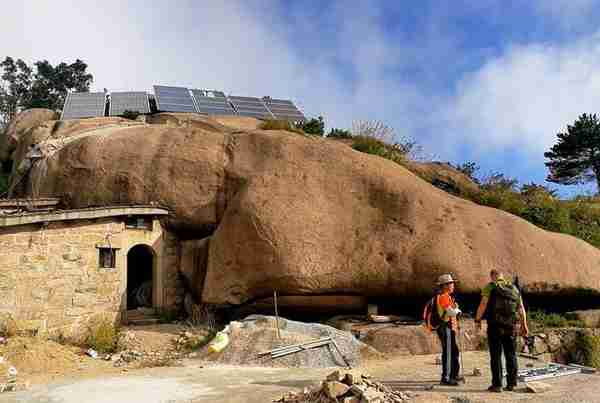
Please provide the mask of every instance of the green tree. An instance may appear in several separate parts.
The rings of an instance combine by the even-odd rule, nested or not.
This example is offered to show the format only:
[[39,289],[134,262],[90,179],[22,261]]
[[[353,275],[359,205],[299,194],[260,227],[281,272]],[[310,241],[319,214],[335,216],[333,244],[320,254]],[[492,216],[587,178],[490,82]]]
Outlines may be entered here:
[[57,110],[62,109],[66,96],[69,91],[87,92],[93,80],[93,76],[87,72],[87,64],[79,59],[70,64],[64,63],[53,66],[46,60],[34,63],[35,69],[27,65],[23,60],[7,57],[0,64],[0,68],[2,72],[0,86],[0,122],[6,124],[20,110],[30,108],[39,107]]
[[323,117],[319,116],[318,118],[313,118],[303,124],[301,128],[305,133],[314,135],[318,135],[323,136],[324,134],[324,129],[325,125]]
[[327,137],[336,138],[343,138],[348,139],[352,138],[352,133],[348,130],[336,128],[332,128],[328,134],[327,133]]
[[581,184],[596,180],[597,187],[600,191],[600,122],[595,114],[583,114],[572,125],[568,125],[566,132],[557,134],[558,141],[544,156],[549,160],[545,163],[550,172],[546,181],[566,185]]
[[19,59],[16,61],[10,57],[6,57],[4,61],[0,63],[0,67],[2,70],[0,85],[0,119],[5,127],[19,109],[25,107],[29,104],[31,97],[32,75],[32,70],[23,60]]

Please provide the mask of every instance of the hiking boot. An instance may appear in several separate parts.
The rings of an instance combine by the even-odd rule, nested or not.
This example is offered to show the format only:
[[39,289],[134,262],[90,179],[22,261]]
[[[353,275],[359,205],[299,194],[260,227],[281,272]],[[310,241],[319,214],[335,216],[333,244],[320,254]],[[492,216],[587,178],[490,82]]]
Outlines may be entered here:
[[453,379],[446,380],[442,380],[440,383],[440,385],[445,386],[458,386],[459,384],[460,383],[456,380],[454,379]]
[[491,385],[487,390],[490,392],[499,393],[503,392],[502,391],[502,387],[498,386]]
[[458,377],[454,378],[456,381],[461,382],[465,382],[465,377],[463,376],[456,376]]
[[505,388],[506,391],[512,391],[510,392],[514,391],[515,387],[516,389],[516,385],[507,385]]

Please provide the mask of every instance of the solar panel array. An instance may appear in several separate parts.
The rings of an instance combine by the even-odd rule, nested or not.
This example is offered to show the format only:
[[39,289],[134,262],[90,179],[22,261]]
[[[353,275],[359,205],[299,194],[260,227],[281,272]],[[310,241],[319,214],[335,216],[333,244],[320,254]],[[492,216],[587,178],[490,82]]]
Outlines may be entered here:
[[[221,91],[210,90],[190,89],[183,87],[177,87],[154,85],[156,107],[158,111],[169,112],[195,112],[212,115],[236,115],[252,117],[260,119],[277,119],[293,121],[306,121],[305,117],[300,111],[290,100],[236,96],[227,96]],[[105,116],[106,101],[106,94],[102,92],[94,93],[69,93],[66,98],[61,119],[70,119]],[[132,91],[130,92],[111,92],[108,116],[119,116],[128,110],[144,114],[151,113],[148,93]]]
[[192,97],[189,90],[183,87],[175,87],[154,85],[157,107],[158,110],[166,112],[195,112],[197,111]]
[[109,116],[120,116],[126,111],[138,112],[144,114],[150,113],[149,99],[147,93],[143,92],[111,92]]
[[235,112],[229,103],[224,93],[219,91],[215,91],[192,89],[191,91],[196,103],[197,112],[215,115],[234,115]]
[[234,107],[238,115],[245,116],[253,117],[261,119],[273,119],[274,117],[271,113],[266,107],[262,100],[258,98],[251,97],[233,96],[229,96],[230,101]]
[[263,100],[267,107],[275,117],[276,119],[292,121],[304,121],[307,119],[305,117],[297,108],[291,101],[287,100],[277,99],[273,99],[268,97],[264,97]]
[[85,93],[69,93],[66,98],[61,117],[61,119],[72,119],[94,117],[101,117],[105,116],[106,96],[104,92],[89,93]]

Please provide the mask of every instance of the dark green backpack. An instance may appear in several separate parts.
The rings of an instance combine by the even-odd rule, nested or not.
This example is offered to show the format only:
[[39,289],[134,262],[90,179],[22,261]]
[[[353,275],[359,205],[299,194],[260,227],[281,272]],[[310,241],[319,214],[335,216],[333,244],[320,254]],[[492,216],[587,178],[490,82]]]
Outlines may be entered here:
[[512,330],[516,327],[519,320],[519,316],[520,294],[518,290],[514,285],[509,283],[505,284],[501,284],[495,283],[490,296],[488,321],[491,322],[499,327]]

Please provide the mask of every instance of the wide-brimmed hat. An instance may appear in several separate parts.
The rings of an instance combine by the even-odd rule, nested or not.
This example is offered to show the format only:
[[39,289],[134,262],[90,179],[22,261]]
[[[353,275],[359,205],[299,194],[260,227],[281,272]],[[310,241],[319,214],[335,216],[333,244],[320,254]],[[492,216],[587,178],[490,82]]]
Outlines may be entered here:
[[451,274],[444,274],[440,276],[439,275],[437,282],[438,285],[441,285],[451,283],[455,283],[456,281],[452,278]]

